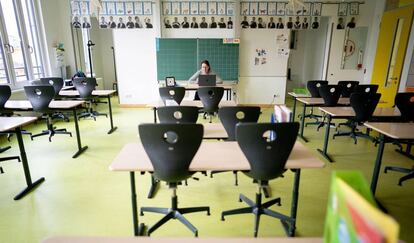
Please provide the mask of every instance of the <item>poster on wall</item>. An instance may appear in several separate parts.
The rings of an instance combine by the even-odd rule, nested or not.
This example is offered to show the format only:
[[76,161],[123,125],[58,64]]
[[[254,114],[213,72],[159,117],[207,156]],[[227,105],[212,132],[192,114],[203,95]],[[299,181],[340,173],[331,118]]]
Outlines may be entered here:
[[313,3],[312,6],[312,15],[315,16],[321,16],[322,8],[322,3]]
[[124,2],[116,2],[115,8],[116,6],[116,11],[117,15],[125,15],[125,6]]
[[233,2],[228,2],[226,5],[227,11],[227,15],[234,15],[235,13],[234,11],[235,7],[235,3]]
[[181,5],[181,14],[184,15],[189,15],[190,11],[190,6],[189,2],[182,2]]
[[249,14],[252,15],[257,15],[258,11],[258,3],[256,2],[250,2],[249,9],[250,7],[249,11],[250,9]]
[[180,3],[178,2],[174,2],[170,3],[172,4],[172,14],[177,15],[179,15],[181,12]]
[[211,15],[216,15],[217,11],[217,3],[215,2],[208,2],[208,14]]
[[220,15],[225,15],[226,13],[226,3],[224,2],[218,2],[217,5],[217,14]]
[[134,9],[133,2],[126,2],[125,5],[125,10],[127,15],[133,15],[134,13]]
[[266,2],[261,2],[259,3],[259,7],[258,14],[261,15],[267,15],[268,13],[268,3]]
[[198,15],[199,13],[199,7],[198,2],[191,2],[190,5],[190,9],[192,14],[194,15]]
[[163,9],[163,14],[166,15],[170,15],[171,13],[171,2],[164,2],[162,3]]
[[241,6],[240,11],[241,9],[241,15],[245,16],[249,14],[249,3],[247,2],[241,2]]
[[268,14],[272,16],[278,15],[277,14],[277,6],[276,2],[269,2],[268,5]]
[[207,8],[208,10],[207,6],[207,2],[200,2],[199,5],[199,14],[204,15],[208,14],[207,13]]
[[284,16],[286,12],[286,4],[282,2],[283,3],[279,2],[277,4],[277,15],[282,16]]

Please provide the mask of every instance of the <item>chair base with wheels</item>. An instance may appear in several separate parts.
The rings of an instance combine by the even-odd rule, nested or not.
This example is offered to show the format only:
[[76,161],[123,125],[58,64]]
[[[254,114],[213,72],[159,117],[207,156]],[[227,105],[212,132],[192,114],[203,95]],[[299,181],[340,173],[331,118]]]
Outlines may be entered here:
[[51,122],[51,117],[48,116],[47,121],[47,130],[43,130],[42,132],[37,134],[31,135],[31,137],[32,141],[34,137],[37,137],[45,135],[49,135],[49,142],[51,142],[51,138],[56,134],[65,134],[70,135],[71,138],[72,136],[71,132],[67,132],[67,129],[64,128],[60,129],[56,129]]
[[[19,156],[9,156],[7,157],[0,157],[0,162],[10,160],[14,160],[14,159],[18,160],[19,163],[21,161]],[[0,153],[2,153],[6,151],[12,147],[8,146],[7,147],[1,148],[0,149]],[[4,172],[2,167],[0,165],[0,174],[3,174]]]
[[386,173],[389,171],[387,170],[399,172],[407,174],[399,179],[398,185],[401,186],[402,186],[402,182],[407,181],[405,180],[413,179],[414,177],[414,166],[410,169],[398,167],[386,166],[384,170],[384,173]]
[[197,228],[188,221],[183,215],[184,214],[192,213],[197,212],[202,212],[206,211],[208,216],[210,213],[210,208],[206,206],[207,207],[196,207],[182,208],[178,208],[178,201],[176,193],[176,185],[174,185],[171,187],[173,191],[171,199],[171,208],[147,207],[141,207],[140,214],[142,216],[144,215],[143,212],[151,212],[155,213],[164,214],[165,216],[156,223],[150,228],[148,230],[148,236],[157,229],[171,219],[177,219],[183,224],[190,230],[191,230],[196,237],[198,237],[198,232]]
[[[283,225],[289,224],[290,226],[292,220],[290,217],[274,211],[269,209],[269,207],[275,205],[281,206],[281,198],[276,198],[262,204],[262,196],[261,191],[264,189],[260,185],[256,194],[256,198],[254,202],[242,194],[240,194],[239,199],[240,202],[245,202],[249,207],[240,208],[226,211],[222,212],[221,219],[223,221],[225,220],[225,216],[240,214],[244,214],[253,213],[255,216],[254,233],[254,237],[257,237],[258,233],[259,224],[261,215],[266,215],[275,218],[280,219]],[[262,185],[262,182],[258,183]]]
[[364,133],[357,131],[357,129],[356,125],[353,125],[350,132],[339,132],[339,131],[333,135],[333,139],[335,139],[335,137],[342,136],[349,136],[354,139],[354,144],[357,144],[357,137],[360,137],[370,139],[372,141],[374,141],[374,138],[369,135],[368,133]]
[[107,114],[105,113],[100,113],[96,111],[95,111],[91,108],[87,108],[87,111],[81,112],[78,116],[78,120],[82,119],[80,118],[85,118],[85,119],[90,117],[94,119],[94,121],[96,121],[96,117],[101,116],[105,116],[107,119]]

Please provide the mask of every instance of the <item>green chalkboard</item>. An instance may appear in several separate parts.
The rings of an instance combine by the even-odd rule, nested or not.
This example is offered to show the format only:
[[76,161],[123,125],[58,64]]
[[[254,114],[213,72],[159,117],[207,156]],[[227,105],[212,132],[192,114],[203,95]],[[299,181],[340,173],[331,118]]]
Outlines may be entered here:
[[238,80],[238,74],[239,44],[223,44],[223,39],[177,39],[169,38],[167,39],[157,39],[156,47],[157,53],[157,76],[158,80],[163,80],[168,76],[174,76],[178,80],[187,80],[195,72],[200,68],[200,61],[208,59],[212,68],[223,80]]

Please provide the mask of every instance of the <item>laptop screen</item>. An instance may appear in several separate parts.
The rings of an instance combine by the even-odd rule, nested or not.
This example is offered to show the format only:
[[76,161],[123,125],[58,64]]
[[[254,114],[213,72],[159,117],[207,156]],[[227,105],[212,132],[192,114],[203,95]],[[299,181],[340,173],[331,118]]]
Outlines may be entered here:
[[201,86],[216,86],[216,75],[199,75],[198,81],[198,85]]

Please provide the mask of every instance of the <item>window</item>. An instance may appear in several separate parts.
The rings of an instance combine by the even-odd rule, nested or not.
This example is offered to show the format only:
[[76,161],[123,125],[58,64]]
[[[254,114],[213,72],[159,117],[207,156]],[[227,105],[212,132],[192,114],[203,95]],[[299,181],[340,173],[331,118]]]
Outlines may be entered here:
[[42,60],[42,51],[38,34],[39,32],[38,23],[33,0],[0,0],[0,42],[1,46],[0,53],[0,83],[7,83],[14,87],[21,87],[26,84],[28,80],[36,79],[44,76],[44,66]]

